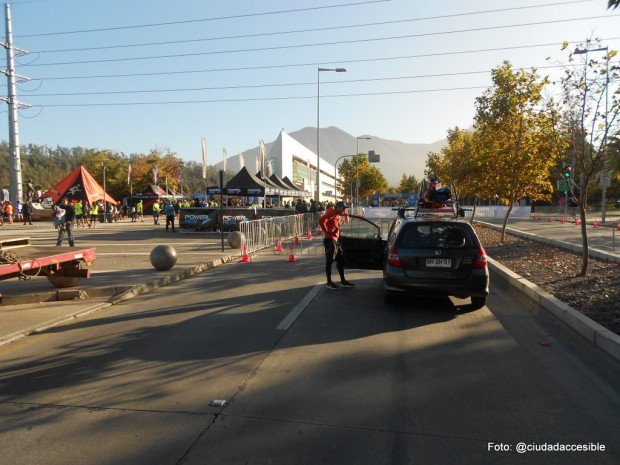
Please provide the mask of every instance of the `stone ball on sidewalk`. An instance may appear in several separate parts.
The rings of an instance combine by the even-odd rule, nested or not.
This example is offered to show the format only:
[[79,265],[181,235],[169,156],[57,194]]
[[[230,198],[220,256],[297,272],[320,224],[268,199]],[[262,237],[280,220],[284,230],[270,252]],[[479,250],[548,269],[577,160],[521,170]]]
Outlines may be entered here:
[[172,246],[165,244],[159,245],[153,248],[150,254],[150,261],[152,265],[156,270],[161,271],[165,271],[170,269],[176,264],[177,260],[177,255],[176,251]]
[[239,231],[233,231],[228,234],[227,239],[228,244],[231,248],[235,249],[239,249],[241,248],[243,243],[245,243],[245,235]]

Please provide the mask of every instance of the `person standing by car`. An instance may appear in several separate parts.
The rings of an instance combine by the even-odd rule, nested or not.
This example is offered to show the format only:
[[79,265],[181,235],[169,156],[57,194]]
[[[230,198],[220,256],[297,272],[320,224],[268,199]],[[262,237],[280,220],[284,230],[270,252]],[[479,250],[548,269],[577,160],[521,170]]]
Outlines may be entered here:
[[64,219],[59,226],[58,235],[56,246],[61,246],[64,239],[65,232],[67,233],[67,237],[70,247],[74,247],[73,227],[75,220],[75,209],[72,203],[68,201],[68,199],[64,197],[63,202],[60,206],[59,204],[60,209],[64,210]]
[[[348,214],[344,211],[350,206],[347,203],[340,201],[336,203],[334,208],[327,209],[325,213],[319,218],[319,224],[325,236],[323,240],[326,258],[326,269],[325,267],[327,281],[326,286],[329,289],[338,289],[341,287],[351,288],[355,286],[345,279],[344,270],[344,262],[342,254],[342,250],[339,242],[340,232],[340,217],[348,218]],[[341,281],[339,286],[331,280],[332,264],[335,260]]]

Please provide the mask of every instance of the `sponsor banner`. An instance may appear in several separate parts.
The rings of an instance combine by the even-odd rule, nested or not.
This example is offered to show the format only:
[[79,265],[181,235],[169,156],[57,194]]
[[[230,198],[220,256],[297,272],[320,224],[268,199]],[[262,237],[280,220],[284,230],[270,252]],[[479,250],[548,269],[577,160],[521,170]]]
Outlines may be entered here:
[[184,208],[180,209],[179,218],[180,228],[187,230],[193,230],[197,231],[204,230],[214,230],[217,228],[218,210],[214,208],[198,208],[195,207],[191,208]]

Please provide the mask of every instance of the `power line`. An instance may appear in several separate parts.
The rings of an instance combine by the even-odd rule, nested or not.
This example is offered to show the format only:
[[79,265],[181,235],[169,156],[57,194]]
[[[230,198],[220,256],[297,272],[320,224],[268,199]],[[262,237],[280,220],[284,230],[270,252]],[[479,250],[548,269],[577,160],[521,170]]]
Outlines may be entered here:
[[[31,105],[33,107],[86,107],[109,106],[133,106],[156,105],[170,105],[189,104],[242,102],[263,101],[286,100],[316,99],[316,95],[311,95],[307,96],[263,97],[234,99],[187,100],[175,101],[143,102],[130,102],[96,103],[62,104]],[[390,95],[429,92],[436,92],[466,90],[485,89],[489,86],[467,86],[463,87],[441,88],[397,91],[370,92],[364,93],[332,94],[321,95],[321,98],[332,98],[362,96]]]
[[560,20],[554,20],[498,26],[493,26],[471,29],[402,35],[374,38],[358,39],[339,41],[304,44],[274,46],[257,48],[237,49],[164,55],[107,59],[74,61],[65,62],[37,63],[21,65],[31,67],[48,66],[52,66],[118,62],[158,59],[171,58],[176,58],[246,52],[250,52],[322,46],[372,42],[388,40],[393,40],[467,32],[502,29],[537,25],[554,24],[568,22],[617,17],[620,15],[606,15],[600,16],[584,17]]
[[[425,54],[384,57],[330,61],[299,63],[289,63],[269,65],[227,68],[215,68],[195,70],[153,72],[145,73],[133,73],[98,75],[74,76],[33,78],[30,80],[41,79],[48,81],[57,80],[92,79],[111,78],[137,77],[167,75],[190,74],[218,72],[227,72],[298,67],[355,63],[423,58],[431,56],[462,55],[461,54],[501,51],[545,47],[558,46],[562,44],[554,42],[553,43],[535,44],[516,46],[443,52],[436,52]],[[611,37],[600,39],[608,41],[620,39],[620,37]],[[579,43],[581,40],[573,40],[568,43]]]
[[[177,92],[191,92],[213,90],[228,90],[251,89],[281,87],[304,86],[316,86],[316,81],[307,81],[303,82],[274,83],[204,87],[161,89],[142,89],[118,91],[69,92],[65,93],[30,93],[29,97],[47,97],[101,95],[112,95],[135,94],[154,93]],[[369,82],[374,82],[416,79],[460,76],[482,74],[488,74],[492,71],[488,70],[454,72],[450,73],[440,73],[385,77],[358,79],[351,79],[328,81],[321,81],[322,84],[345,84]],[[525,69],[548,69],[561,68],[561,65],[546,65],[548,66],[530,67]],[[576,64],[572,66],[583,66],[580,64]]]
[[[430,19],[446,18],[458,16],[474,15],[537,8],[578,3],[588,2],[593,0],[576,0],[571,2],[551,3],[538,5],[487,10],[456,14],[438,16],[403,19],[385,21],[314,28],[283,31],[213,37],[169,41],[126,44],[66,49],[46,50],[42,50],[38,52],[42,54],[47,53],[61,53],[83,51],[87,51],[155,46],[178,44],[184,44],[210,41],[234,39],[262,37],[312,32],[318,32],[357,28],[398,24],[422,21]],[[457,31],[462,32],[476,31],[484,29],[479,28]]]
[[303,12],[315,10],[321,10],[353,6],[358,6],[377,3],[388,2],[392,0],[370,0],[366,1],[328,5],[293,9],[233,15],[205,18],[177,21],[124,26],[79,30],[43,33],[15,36],[19,38],[74,34],[111,31],[162,26],[185,24],[233,19],[283,14],[298,12]]

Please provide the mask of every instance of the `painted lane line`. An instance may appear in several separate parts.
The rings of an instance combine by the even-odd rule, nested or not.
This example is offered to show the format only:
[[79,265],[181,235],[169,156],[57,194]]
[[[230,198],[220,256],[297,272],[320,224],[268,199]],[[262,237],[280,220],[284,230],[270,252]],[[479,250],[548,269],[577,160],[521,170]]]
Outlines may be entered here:
[[321,283],[314,286],[314,288],[296,305],[282,322],[277,326],[276,330],[288,330],[305,309],[314,299],[323,288],[324,284]]

